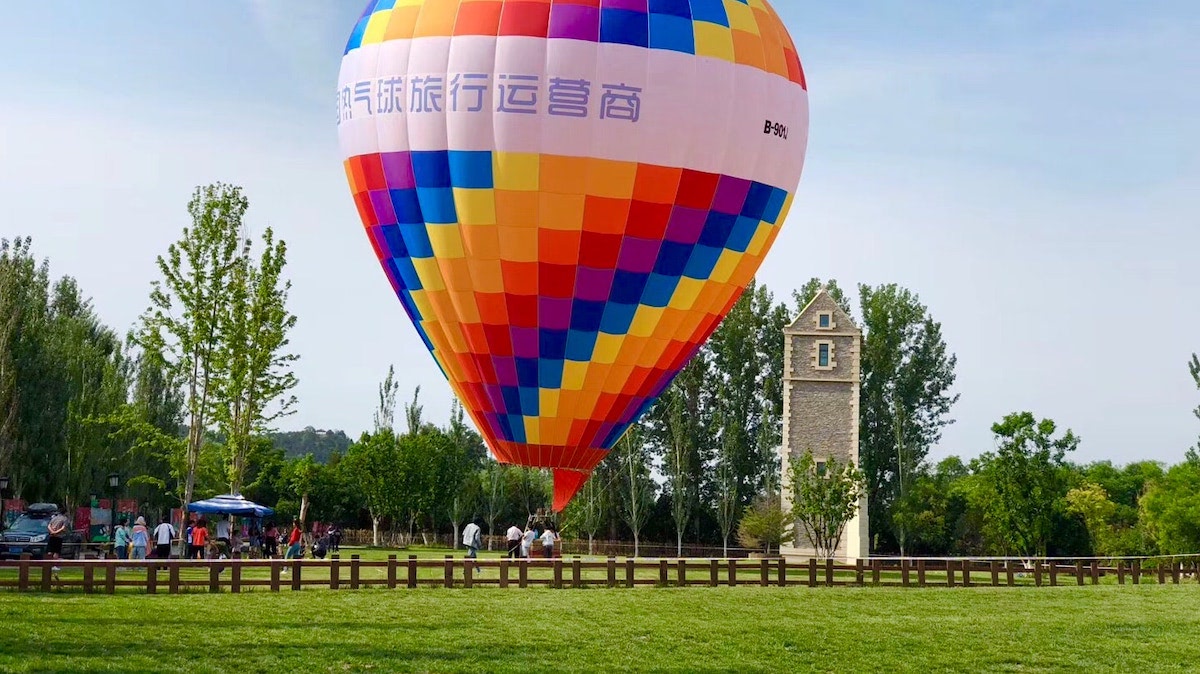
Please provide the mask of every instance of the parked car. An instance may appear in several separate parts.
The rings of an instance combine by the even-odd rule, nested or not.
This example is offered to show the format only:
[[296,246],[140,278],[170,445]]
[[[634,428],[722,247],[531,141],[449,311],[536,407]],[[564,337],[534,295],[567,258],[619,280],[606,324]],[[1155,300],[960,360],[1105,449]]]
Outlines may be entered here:
[[[30,505],[11,527],[0,534],[0,559],[17,558],[27,553],[34,559],[42,559],[46,557],[49,521],[59,509],[55,504],[42,503]],[[64,559],[77,559],[82,549],[82,536],[76,532],[69,530],[64,537],[62,555]]]

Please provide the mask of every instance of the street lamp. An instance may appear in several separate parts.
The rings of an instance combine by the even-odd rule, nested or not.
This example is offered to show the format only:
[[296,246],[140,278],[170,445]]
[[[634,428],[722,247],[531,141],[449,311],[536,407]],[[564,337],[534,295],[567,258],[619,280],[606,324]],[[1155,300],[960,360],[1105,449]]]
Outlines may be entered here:
[[5,528],[4,498],[9,486],[9,477],[6,475],[0,475],[0,531]]
[[110,504],[110,542],[113,547],[113,553],[115,556],[116,527],[117,523],[116,518],[116,501],[118,490],[120,486],[120,475],[114,472],[109,474],[108,479],[108,484],[111,493]]

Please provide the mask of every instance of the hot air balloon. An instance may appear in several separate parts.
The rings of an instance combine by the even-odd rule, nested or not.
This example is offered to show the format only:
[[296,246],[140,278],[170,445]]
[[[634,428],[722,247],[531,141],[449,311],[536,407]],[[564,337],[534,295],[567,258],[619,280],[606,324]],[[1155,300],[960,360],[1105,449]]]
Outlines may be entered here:
[[624,432],[647,410],[718,325],[751,280],[784,222],[801,174],[807,141],[808,107],[805,79],[793,41],[767,0],[372,0],[357,22],[344,52],[337,94],[337,126],[348,181],[368,239],[406,313],[499,461],[554,470],[554,511],[561,511]]

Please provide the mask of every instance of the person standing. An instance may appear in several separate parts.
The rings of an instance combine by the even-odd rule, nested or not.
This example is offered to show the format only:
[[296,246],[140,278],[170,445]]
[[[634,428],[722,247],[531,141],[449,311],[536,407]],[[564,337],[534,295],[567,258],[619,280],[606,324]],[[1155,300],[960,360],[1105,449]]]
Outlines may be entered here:
[[132,559],[137,560],[145,560],[150,536],[144,517],[139,516],[137,519],[130,535],[133,551]]
[[521,541],[521,556],[527,559],[531,557],[532,549],[532,545],[537,536],[532,524],[528,522]]
[[506,538],[508,545],[508,558],[518,558],[521,550],[521,544],[523,533],[514,523],[508,529],[506,533]]
[[301,552],[301,542],[303,534],[298,520],[294,520],[287,542],[288,547],[285,553],[285,559],[299,559]]
[[204,559],[209,536],[206,519],[201,516],[196,522],[192,530],[192,545],[195,559]]
[[114,531],[113,541],[115,558],[119,560],[125,560],[129,558],[129,550],[131,539],[130,530],[127,526],[127,519],[123,517],[119,519]]
[[[47,556],[51,559],[56,560],[61,559],[64,538],[69,526],[69,522],[65,513],[65,509],[60,508],[50,520],[48,526]],[[52,567],[52,572],[56,573],[60,571],[60,567],[56,565]]]
[[226,514],[217,522],[216,529],[216,538],[220,553],[228,557],[232,556],[231,540],[232,536],[232,526],[228,514]]
[[554,549],[559,536],[557,536],[553,526],[547,526],[547,527],[541,537],[544,555],[548,559],[554,557]]
[[[478,550],[481,546],[481,528],[477,521],[472,521],[464,528],[462,542],[468,548],[467,559],[476,559]],[[475,573],[479,569],[475,567]]]
[[154,531],[154,536],[156,543],[155,558],[160,559],[169,559],[171,552],[171,544],[173,539],[177,536],[177,532],[171,523],[169,514],[163,516],[160,523]]

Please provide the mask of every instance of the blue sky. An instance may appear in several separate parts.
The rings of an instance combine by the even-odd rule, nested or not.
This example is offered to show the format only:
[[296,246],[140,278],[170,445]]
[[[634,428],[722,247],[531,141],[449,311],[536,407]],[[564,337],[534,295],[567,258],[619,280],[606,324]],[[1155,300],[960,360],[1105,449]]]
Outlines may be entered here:
[[[1191,410],[1200,400],[1185,363],[1200,346],[1200,226],[1200,106],[1199,5],[1193,2],[777,2],[795,40],[809,80],[812,118],[808,159],[794,209],[759,277],[781,295],[815,275],[849,284],[899,282],[922,295],[959,358],[956,418],[934,455],[973,455],[993,447],[989,426],[1007,412],[1027,409],[1072,428],[1084,438],[1076,460],[1178,460],[1200,432]],[[269,225],[289,241],[301,405],[286,427],[336,427],[355,433],[370,424],[376,388],[389,363],[396,363],[406,389],[420,383],[428,416],[443,421],[452,395],[391,293],[360,228],[344,181],[329,103],[345,38],[363,3],[328,0],[254,0],[211,3],[135,3],[116,0],[104,3],[5,3],[0,13],[0,119],[1,238],[30,233],[56,273],[77,276],[107,322],[124,330],[144,308],[155,259],[186,225],[185,204],[194,186],[220,179],[247,187],[252,229]]]

